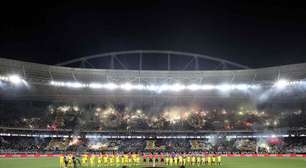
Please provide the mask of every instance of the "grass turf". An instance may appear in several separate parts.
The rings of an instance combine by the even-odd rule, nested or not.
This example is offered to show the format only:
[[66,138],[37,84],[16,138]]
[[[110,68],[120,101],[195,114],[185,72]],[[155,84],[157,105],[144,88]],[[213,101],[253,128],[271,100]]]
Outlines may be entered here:
[[[264,158],[258,157],[260,158],[244,157],[238,158],[231,157],[233,158],[222,158],[222,165],[220,166],[201,166],[199,167],[216,168],[306,168],[306,159],[304,158]],[[57,158],[10,158],[6,159],[2,158],[1,160],[0,158],[0,168],[59,168],[59,159]],[[198,165],[193,167],[198,168]],[[179,166],[172,166],[173,168]],[[138,166],[139,168],[144,166]],[[185,167],[189,167],[191,166],[187,166]],[[90,168],[92,167],[87,167]]]

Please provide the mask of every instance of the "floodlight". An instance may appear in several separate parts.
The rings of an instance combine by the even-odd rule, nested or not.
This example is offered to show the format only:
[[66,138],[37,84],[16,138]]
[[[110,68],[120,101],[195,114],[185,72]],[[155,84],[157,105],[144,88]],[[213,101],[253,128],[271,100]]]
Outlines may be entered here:
[[79,107],[77,106],[73,106],[73,110],[75,111],[79,111]]
[[108,83],[102,86],[105,88],[111,90],[117,89],[119,86],[116,84],[112,83]]
[[216,86],[212,85],[201,85],[200,89],[201,88],[203,90],[209,90],[216,89]]
[[145,89],[151,91],[158,91],[158,88],[160,88],[156,85],[150,84],[152,85],[149,85],[145,86]]
[[73,88],[78,88],[85,87],[85,85],[81,83],[77,82],[68,82],[64,84],[67,86]]
[[177,83],[173,85],[169,85],[169,90],[174,91],[180,91],[185,89],[187,87],[181,84]]
[[289,85],[289,81],[288,81],[284,79],[279,79],[281,80],[276,81],[274,84],[275,87],[279,89],[283,89],[287,86]]
[[171,86],[168,84],[163,84],[159,87],[158,88],[156,91],[159,92],[167,91],[171,89]]
[[198,90],[202,87],[201,86],[196,84],[192,84],[185,87],[188,89],[194,91],[194,90]]
[[21,83],[22,82],[22,78],[18,75],[10,75],[8,78],[10,82],[17,85]]
[[246,84],[239,84],[235,85],[232,87],[238,90],[246,90],[250,88],[250,85]]
[[257,84],[253,84],[248,87],[251,89],[260,89],[261,87],[261,86]]
[[130,83],[124,83],[126,84],[121,84],[120,87],[121,89],[126,90],[128,91],[133,89],[135,87]]
[[[178,91],[188,90],[192,91],[203,90],[215,90],[215,89],[226,92],[228,91],[235,90],[240,90],[244,91],[250,89],[256,89],[260,88],[260,85],[242,84],[226,84],[228,83],[216,85],[210,84],[192,84],[186,85],[178,83],[170,84],[167,83],[159,85],[153,84],[135,84],[127,82],[122,84],[110,83],[100,83],[94,82],[90,83],[70,82],[54,81],[50,81],[50,85],[63,87],[80,88],[103,89],[111,90],[120,89],[129,91],[130,90],[145,90],[160,93],[165,91],[180,92]],[[13,81],[11,82],[17,83],[21,81],[26,82],[19,77],[20,76],[11,76],[8,81]],[[277,84],[282,86],[283,82],[284,81],[279,81],[281,82]],[[286,83],[290,84],[291,83],[285,82],[286,85]],[[0,80],[2,79],[1,77]]]
[[232,85],[228,84],[221,84],[223,85],[218,85],[217,88],[218,89],[222,91],[229,91],[234,87]]
[[98,89],[103,87],[103,85],[99,83],[91,83],[87,86],[90,88],[94,89]]
[[145,86],[141,84],[136,84],[138,85],[134,85],[134,88],[137,90],[141,90],[145,89]]
[[9,80],[7,76],[0,76],[0,80],[8,81]]

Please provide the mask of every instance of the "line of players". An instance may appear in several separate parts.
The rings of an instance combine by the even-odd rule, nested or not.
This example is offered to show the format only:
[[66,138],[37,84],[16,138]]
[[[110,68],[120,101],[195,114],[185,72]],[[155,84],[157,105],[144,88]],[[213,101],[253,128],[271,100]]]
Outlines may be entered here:
[[[81,156],[81,161],[73,155],[67,155],[60,157],[60,168],[75,168],[80,166],[83,167],[90,167],[95,168],[93,167],[124,166],[136,166],[142,164],[163,164],[171,166],[182,165],[186,166],[190,165],[194,166],[207,165],[221,165],[221,155],[209,155],[202,153],[177,153],[171,152],[173,153],[142,153],[142,157],[140,153],[113,153],[107,154],[89,155],[85,155],[87,154]],[[143,163],[141,163],[141,156],[143,160]]]
[[60,168],[76,168],[80,166],[83,167],[90,167],[94,168],[96,167],[123,166],[135,166],[140,165],[141,159],[140,155],[136,153],[121,154],[117,153],[112,153],[110,154],[87,155],[87,154],[81,156],[80,159],[71,154],[63,156],[60,157]]
[[154,154],[150,153],[149,155],[143,154],[143,161],[147,163],[149,162],[162,163],[166,165],[173,166],[181,165],[188,166],[188,165],[193,166],[198,165],[196,166],[205,165],[221,165],[221,161],[222,161],[221,155],[209,155],[202,153],[177,153],[171,152],[173,153],[165,153],[167,154],[159,153],[161,154],[156,153]]

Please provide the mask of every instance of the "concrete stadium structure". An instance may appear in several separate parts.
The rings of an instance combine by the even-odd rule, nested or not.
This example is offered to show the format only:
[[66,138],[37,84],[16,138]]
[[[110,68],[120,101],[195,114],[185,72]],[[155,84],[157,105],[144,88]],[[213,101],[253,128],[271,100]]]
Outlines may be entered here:
[[[96,57],[85,57],[56,65],[47,65],[0,58],[0,75],[17,74],[27,81],[29,86],[25,89],[21,89],[4,92],[2,97],[13,98],[46,100],[65,101],[85,101],[90,102],[94,101],[115,100],[117,101],[124,100],[128,97],[133,97],[142,101],[146,98],[164,98],[168,100],[172,97],[186,99],[201,97],[202,99],[211,100],[218,98],[223,98],[219,94],[213,91],[197,92],[188,91],[178,92],[167,92],[160,94],[147,91],[98,90],[86,88],[67,88],[50,86],[50,81],[64,81],[88,83],[93,82],[106,83],[110,82],[117,83],[122,83],[127,82],[139,84],[160,84],[167,83],[196,84],[211,84],[213,85],[225,83],[233,84],[231,83],[259,84],[266,89],[272,86],[275,81],[279,79],[284,79],[297,81],[306,79],[306,63],[271,67],[253,69],[249,69],[245,66],[225,60],[214,60],[236,65],[244,69],[232,70],[191,70],[187,71],[171,70],[142,70],[141,68],[137,70],[119,69],[104,69],[82,68],[74,68],[59,66],[79,61],[97,57],[101,55],[96,55]],[[234,94],[230,96],[231,101],[237,99],[243,100],[248,94]],[[305,100],[305,94],[300,94],[300,91],[292,95],[292,99]],[[113,56],[115,53],[108,53],[101,56]],[[201,55],[190,55],[198,58]],[[171,54],[183,54],[174,52]],[[144,51],[138,52],[145,53]],[[169,53],[169,51],[164,53]]]

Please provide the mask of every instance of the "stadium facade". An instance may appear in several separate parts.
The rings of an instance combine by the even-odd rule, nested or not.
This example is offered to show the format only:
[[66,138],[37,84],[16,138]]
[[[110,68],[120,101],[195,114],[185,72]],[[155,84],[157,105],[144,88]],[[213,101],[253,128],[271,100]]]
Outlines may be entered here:
[[[35,99],[39,100],[48,99],[62,101],[75,101],[86,102],[101,101],[105,99],[116,99],[116,101],[131,97],[145,99],[145,97],[193,97],[197,96],[211,100],[222,97],[213,91],[195,92],[182,90],[182,92],[167,92],[160,94],[154,92],[136,91],[131,92],[125,91],[119,91],[111,89],[93,89],[89,87],[82,89],[77,86],[67,87],[55,87],[51,85],[51,81],[68,82],[75,84],[74,82],[87,84],[96,83],[100,83],[104,84],[111,83],[123,84],[127,83],[142,84],[154,84],[158,85],[167,84],[183,84],[190,85],[194,84],[199,85],[245,84],[252,85],[259,85],[264,89],[268,89],[272,87],[277,80],[284,79],[291,81],[295,81],[302,82],[306,76],[306,63],[255,69],[231,70],[191,71],[174,71],[130,70],[95,69],[73,68],[57,66],[45,65],[1,58],[0,61],[0,75],[5,76],[13,74],[17,74],[21,77],[26,80],[28,84],[28,88],[22,89],[18,89],[18,95],[13,91],[7,91],[3,93],[2,97],[12,95],[16,98],[29,99]],[[305,94],[296,93],[290,99],[300,100],[305,98]],[[238,98],[243,99],[245,95],[239,94],[231,95],[230,100],[234,100]],[[286,96],[285,101],[288,101]]]

